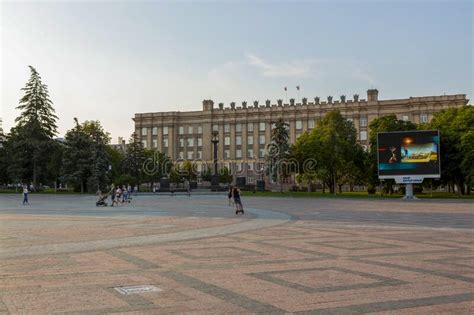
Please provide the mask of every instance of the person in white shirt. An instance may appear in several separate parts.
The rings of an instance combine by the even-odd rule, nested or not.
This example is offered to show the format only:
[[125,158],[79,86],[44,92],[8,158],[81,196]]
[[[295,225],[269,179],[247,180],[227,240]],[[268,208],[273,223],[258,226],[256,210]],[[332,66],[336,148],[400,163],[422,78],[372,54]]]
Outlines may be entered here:
[[26,204],[24,203],[29,204],[28,199],[28,193],[29,193],[27,185],[24,185],[23,188],[23,205],[24,205]]

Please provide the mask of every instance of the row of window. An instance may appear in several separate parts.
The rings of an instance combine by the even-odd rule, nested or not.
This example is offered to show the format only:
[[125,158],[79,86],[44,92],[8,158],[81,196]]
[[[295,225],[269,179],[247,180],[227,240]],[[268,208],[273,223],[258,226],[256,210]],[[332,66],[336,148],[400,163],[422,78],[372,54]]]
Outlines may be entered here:
[[[367,118],[362,116],[359,120],[359,127],[367,127]],[[302,120],[295,120],[295,126],[296,130],[303,130],[303,124]],[[420,123],[428,123],[428,114],[420,114]],[[266,122],[260,122],[258,126],[258,131],[266,131]],[[235,132],[242,132],[242,123],[235,123]],[[185,134],[185,126],[178,126],[178,134],[182,135]],[[315,125],[315,121],[311,119],[308,122],[308,129],[313,129]],[[247,131],[252,132],[254,131],[254,124],[250,122],[247,126]],[[194,134],[194,126],[187,126],[187,134]],[[230,124],[226,123],[228,124],[224,124],[224,132],[229,134],[230,130]],[[169,135],[169,126],[163,126],[163,135]],[[146,136],[148,131],[147,127],[142,127],[141,132],[142,136]],[[152,135],[158,135],[158,127],[152,127]],[[202,134],[202,126],[198,125],[196,129],[197,134]],[[211,129],[214,131],[218,131],[219,129],[218,124],[214,124]],[[405,121],[408,121],[409,119],[408,115],[404,115],[400,118]],[[352,122],[353,121],[352,117],[347,119]],[[274,128],[273,124],[271,127]]]
[[[197,151],[195,156],[194,151],[190,151],[186,152],[186,158],[185,156],[185,152],[183,151],[179,151],[178,155],[180,159],[202,159],[202,151]],[[238,148],[235,152],[235,159],[242,159],[243,157],[242,150]],[[247,149],[247,158],[251,159],[255,158],[253,149]],[[260,158],[264,158],[266,150],[262,148],[258,150],[258,157]],[[224,150],[224,159],[230,159],[231,157],[230,150]]]

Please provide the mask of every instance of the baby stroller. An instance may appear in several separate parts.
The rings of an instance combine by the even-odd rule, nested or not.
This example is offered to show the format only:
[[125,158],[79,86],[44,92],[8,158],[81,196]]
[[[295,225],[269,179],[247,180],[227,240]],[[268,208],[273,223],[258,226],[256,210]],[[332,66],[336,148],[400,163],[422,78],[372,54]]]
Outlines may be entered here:
[[106,200],[108,196],[106,193],[105,195],[101,195],[99,198],[99,199],[96,203],[96,205],[97,207],[102,206],[107,207],[108,204],[107,204]]

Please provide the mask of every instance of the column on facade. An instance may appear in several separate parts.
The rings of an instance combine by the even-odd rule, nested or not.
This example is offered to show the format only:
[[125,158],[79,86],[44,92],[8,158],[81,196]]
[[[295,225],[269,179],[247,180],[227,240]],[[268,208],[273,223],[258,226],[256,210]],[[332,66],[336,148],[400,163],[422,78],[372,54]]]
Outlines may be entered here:
[[158,129],[156,137],[157,141],[157,147],[156,149],[161,152],[163,152],[163,146],[162,142],[163,136],[163,132],[162,130],[163,128],[161,123],[157,128]]
[[291,117],[289,123],[289,137],[290,143],[295,143],[296,135],[295,118],[296,117]]
[[176,160],[177,156],[176,155],[176,146],[180,144],[175,142],[177,142],[176,133],[177,132],[176,129],[175,124],[170,124],[168,127],[168,156],[169,156],[171,160]]
[[208,163],[208,166],[212,168],[213,152],[213,145],[211,141],[212,139],[212,123],[208,122],[202,124],[202,137],[203,141],[202,146],[202,159]]

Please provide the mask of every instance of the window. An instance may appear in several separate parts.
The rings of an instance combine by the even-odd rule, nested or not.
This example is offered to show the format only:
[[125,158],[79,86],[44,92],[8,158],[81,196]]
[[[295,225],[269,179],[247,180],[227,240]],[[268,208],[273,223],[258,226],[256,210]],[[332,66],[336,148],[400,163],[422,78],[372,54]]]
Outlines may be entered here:
[[253,132],[254,128],[253,123],[248,123],[247,126],[247,131],[249,132]]
[[163,147],[167,148],[168,146],[168,138],[163,138]]
[[[202,151],[197,151],[197,157],[198,159],[202,159]],[[197,165],[200,166],[201,166],[201,164]]]
[[301,120],[297,120],[295,124],[296,124],[296,128],[297,130],[301,130],[303,128],[302,126],[302,122]]
[[259,125],[259,131],[265,131],[265,123],[264,122],[260,122]]
[[259,144],[265,144],[265,135],[260,135],[259,138]]
[[168,132],[168,126],[164,126],[163,129],[163,135],[168,135],[169,130]]
[[152,130],[152,135],[157,135],[158,133],[158,128],[157,127],[153,127]]
[[192,138],[188,138],[187,141],[187,146],[189,147],[193,147],[194,145],[194,139]]
[[313,129],[315,127],[315,123],[314,119],[309,119],[308,122],[308,129]]
[[236,145],[241,145],[242,143],[242,137],[240,136],[236,136]]
[[248,163],[248,169],[252,171],[254,170],[254,163],[250,163],[249,165]]
[[367,131],[361,131],[360,134],[360,140],[362,141],[366,141],[367,139]]
[[141,134],[142,136],[146,136],[147,134],[147,128],[145,127],[141,129]]
[[189,126],[188,129],[188,134],[193,134],[193,126]]
[[227,135],[224,139],[224,145],[228,146],[229,144],[230,146],[230,137],[228,136]]
[[224,124],[224,131],[225,133],[229,133],[230,131],[230,124]]
[[199,124],[197,132],[198,134],[202,134],[202,126],[200,125]]
[[212,131],[218,131],[218,125],[216,124],[215,123],[212,127]]
[[271,123],[270,128],[271,126],[271,130],[275,129],[276,125],[276,123]]
[[247,139],[247,144],[249,145],[253,145],[253,136],[248,136]]
[[242,164],[241,163],[237,163],[236,166],[236,170],[239,172],[243,171],[242,170]]
[[408,121],[409,119],[408,115],[403,115],[402,118],[403,121]]
[[179,133],[180,135],[184,134],[184,127],[183,126],[179,126]]
[[259,149],[259,158],[264,158],[265,156],[265,149],[261,149],[263,148]]
[[187,154],[187,159],[193,159],[193,153],[195,152],[191,151],[188,151]]
[[366,127],[367,125],[367,118],[360,118],[360,126],[362,127]]
[[142,140],[142,144],[144,148],[147,148],[147,140]]
[[253,176],[249,176],[247,179],[249,184],[253,184],[254,182],[254,177]]
[[420,122],[423,123],[427,123],[428,121],[428,115],[426,114],[421,114],[420,117]]
[[235,126],[236,132],[241,132],[242,131],[242,127],[241,123],[237,123]]
[[184,139],[182,138],[179,139],[180,147],[184,147]]
[[184,152],[182,151],[179,152],[179,157],[180,159],[184,159]]
[[230,157],[230,150],[224,150],[224,159],[229,159]]
[[152,146],[153,148],[157,148],[158,144],[158,143],[157,139],[153,139],[152,142]]
[[247,152],[247,157],[249,158],[253,158],[254,157],[253,150],[254,149],[248,149]]
[[236,157],[237,159],[241,159],[242,157],[242,150],[241,149],[237,149],[236,152]]
[[197,146],[202,146],[202,138],[197,138]]

